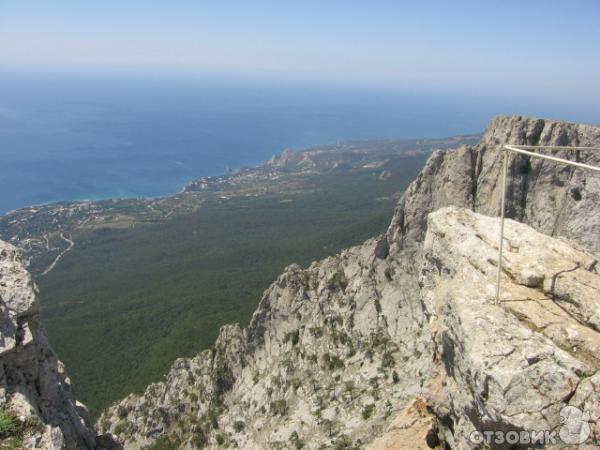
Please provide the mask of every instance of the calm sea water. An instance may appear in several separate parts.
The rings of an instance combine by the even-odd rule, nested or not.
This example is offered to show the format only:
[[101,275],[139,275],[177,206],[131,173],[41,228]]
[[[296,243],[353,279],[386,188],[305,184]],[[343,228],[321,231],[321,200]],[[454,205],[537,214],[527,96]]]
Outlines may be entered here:
[[147,80],[131,77],[69,77],[54,75],[32,75],[2,74],[0,80],[0,214],[16,208],[55,201],[168,195],[175,192],[192,179],[262,162],[285,148],[297,148],[349,139],[441,137],[482,131],[488,121],[505,106],[498,103],[423,92],[350,89],[262,81],[158,79]]

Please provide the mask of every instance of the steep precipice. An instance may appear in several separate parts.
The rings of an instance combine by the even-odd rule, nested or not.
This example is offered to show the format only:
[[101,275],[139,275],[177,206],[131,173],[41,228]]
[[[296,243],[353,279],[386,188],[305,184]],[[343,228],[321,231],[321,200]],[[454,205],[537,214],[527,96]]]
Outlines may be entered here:
[[0,405],[3,422],[0,441],[9,448],[31,448],[63,450],[117,448],[109,436],[97,437],[85,406],[76,401],[63,365],[49,345],[45,331],[40,321],[39,305],[36,299],[35,287],[29,274],[23,266],[16,248],[0,240]]
[[[514,431],[533,428],[558,431],[562,406],[571,405],[585,409],[592,425],[590,443],[597,439],[599,334],[595,316],[600,295],[597,266],[600,237],[600,180],[582,171],[522,157],[511,158],[507,209],[508,213],[507,256],[502,304],[493,304],[497,221],[469,210],[496,216],[499,202],[500,150],[504,143],[589,146],[600,142],[599,127],[517,117],[499,117],[490,124],[479,146],[434,153],[417,179],[411,184],[399,204],[387,234],[303,269],[293,265],[266,291],[248,328],[225,326],[214,348],[189,359],[178,360],[163,382],[150,385],[142,396],[131,395],[105,412],[99,423],[101,428],[118,434],[128,448],[138,448],[159,441],[184,448],[235,446],[242,448],[352,448],[373,442],[375,448],[432,448],[445,443],[452,448],[476,448],[468,437],[473,430]],[[580,153],[563,156],[600,164],[600,154]],[[556,237],[571,239],[567,244]]]
[[[432,154],[423,170],[407,190],[400,201],[388,233],[389,241],[399,248],[416,248],[421,246],[426,230],[426,220],[427,214],[441,207],[452,205],[468,208],[486,215],[497,216],[499,212],[501,180],[502,147],[506,144],[591,147],[600,145],[600,127],[517,116],[499,116],[490,123],[479,144],[474,147],[464,146],[454,151],[439,151]],[[594,251],[600,251],[600,209],[600,178],[596,175],[586,171],[540,159],[514,154],[509,160],[506,215],[510,218],[526,223],[545,234],[566,237],[582,244]],[[545,152],[564,158],[578,160],[594,165],[600,165],[600,152],[576,152],[564,151]]]
[[494,303],[498,248],[498,220],[454,207],[448,207],[429,214],[419,281],[421,288],[420,296],[427,317],[434,367],[418,401],[424,406],[420,411],[411,405],[400,413],[385,435],[375,442],[372,449],[399,448],[394,442],[405,441],[426,424],[434,430],[439,440],[452,448],[478,448],[482,433],[512,433],[531,432],[548,432],[539,443],[551,449],[565,443],[578,442],[574,436],[567,436],[560,415],[568,405],[586,414],[585,424],[575,422],[571,424],[583,433],[591,449],[600,440],[600,429],[595,425],[600,415],[600,337],[598,325],[600,306],[600,275],[597,256],[567,241],[551,238],[515,221],[508,221],[506,225],[504,268],[500,304]]

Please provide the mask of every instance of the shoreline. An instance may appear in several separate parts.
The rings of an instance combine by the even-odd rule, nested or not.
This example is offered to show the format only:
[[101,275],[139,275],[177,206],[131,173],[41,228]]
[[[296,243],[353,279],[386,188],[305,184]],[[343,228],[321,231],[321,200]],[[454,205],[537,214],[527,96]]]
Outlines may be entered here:
[[89,198],[54,200],[46,202],[27,205],[4,212],[0,212],[0,219],[5,218],[23,211],[28,211],[55,206],[79,204],[92,204],[108,202],[137,201],[145,202],[162,200],[175,197],[186,193],[188,188],[195,183],[202,180],[212,178],[222,178],[230,176],[234,176],[245,170],[259,169],[267,166],[275,158],[280,156],[289,151],[296,154],[307,152],[318,149],[323,149],[332,150],[346,146],[365,144],[372,144],[400,143],[405,144],[412,143],[416,144],[428,141],[441,141],[463,139],[480,137],[483,133],[471,133],[452,136],[408,139],[360,139],[340,140],[334,143],[324,144],[318,144],[303,148],[296,149],[292,148],[286,148],[278,153],[273,155],[270,159],[261,161],[254,165],[243,166],[231,170],[213,174],[209,174],[190,179],[182,184],[181,188],[176,192],[153,196],[142,196]]

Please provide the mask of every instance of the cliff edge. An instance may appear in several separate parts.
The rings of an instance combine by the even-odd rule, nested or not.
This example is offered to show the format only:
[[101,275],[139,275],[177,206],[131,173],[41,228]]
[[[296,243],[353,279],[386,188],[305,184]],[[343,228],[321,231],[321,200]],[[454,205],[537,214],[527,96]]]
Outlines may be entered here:
[[[494,303],[498,250],[498,219],[454,207],[448,207],[429,214],[420,269],[421,298],[428,321],[433,368],[420,396],[399,414],[386,433],[371,446],[372,450],[411,448],[398,443],[408,442],[421,428],[435,435],[435,440],[452,448],[475,448],[486,443],[492,448],[513,448],[510,444],[538,444],[547,448],[564,448],[565,444],[587,443],[591,449],[600,442],[600,430],[596,424],[600,414],[600,335],[598,325],[600,309],[600,272],[598,268],[598,256],[566,241],[548,237],[523,224],[510,220],[506,224],[504,267],[499,305]],[[571,409],[582,415],[565,422],[564,417]],[[422,448],[428,448],[423,438]]]
[[[475,442],[473,432],[503,433],[539,430],[560,434],[566,406],[574,407],[587,420],[568,424],[585,432],[588,445],[598,444],[598,367],[600,339],[596,315],[600,290],[597,257],[600,239],[599,180],[583,171],[520,156],[512,157],[509,165],[508,212],[505,266],[501,304],[493,304],[498,244],[498,216],[501,149],[504,143],[590,146],[600,144],[599,127],[538,119],[501,116],[492,121],[479,145],[434,153],[400,201],[387,233],[304,269],[291,265],[266,291],[248,327],[224,326],[214,348],[192,358],[177,360],[163,382],[151,384],[142,395],[131,395],[104,412],[98,426],[119,436],[127,448],[135,449],[158,443],[178,448],[363,448],[478,448],[484,445],[503,449],[507,444]],[[583,152],[559,155],[599,165],[599,154]]]
[[87,409],[74,398],[70,382],[63,365],[49,345],[46,333],[40,321],[39,305],[36,299],[35,287],[29,274],[23,266],[16,248],[0,240],[0,413],[2,417],[1,444],[9,446],[4,448],[51,449],[60,450],[118,448],[108,436],[96,437]]

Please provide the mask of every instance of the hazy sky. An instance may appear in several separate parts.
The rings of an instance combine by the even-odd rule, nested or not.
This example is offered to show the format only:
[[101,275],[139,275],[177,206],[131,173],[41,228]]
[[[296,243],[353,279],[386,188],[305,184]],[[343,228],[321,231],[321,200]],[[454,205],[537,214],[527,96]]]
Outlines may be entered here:
[[526,92],[545,93],[588,102],[600,102],[600,0],[399,1],[309,0],[298,1],[164,0],[134,0],[70,1],[0,0],[0,67],[94,70],[162,71],[189,74],[225,73],[375,84],[493,92],[497,94]]

